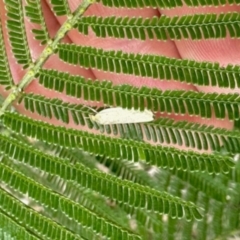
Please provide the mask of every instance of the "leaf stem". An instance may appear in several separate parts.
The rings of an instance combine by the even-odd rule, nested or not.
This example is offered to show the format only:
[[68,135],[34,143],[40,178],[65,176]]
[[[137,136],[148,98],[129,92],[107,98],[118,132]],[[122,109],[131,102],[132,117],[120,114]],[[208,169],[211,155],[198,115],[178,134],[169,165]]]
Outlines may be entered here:
[[3,103],[3,104],[0,110],[0,116],[2,116],[6,110],[19,95],[23,90],[25,88],[33,81],[39,70],[47,60],[57,49],[58,44],[62,38],[66,35],[67,32],[73,28],[73,27],[77,22],[80,16],[84,15],[83,14],[91,4],[95,2],[95,0],[83,0],[83,1],[76,10],[75,10],[73,14],[68,16],[68,18],[62,26],[61,26],[53,40],[49,40],[46,47],[45,48],[37,60],[33,64],[29,66],[29,69],[22,79],[19,84],[12,87],[11,91]]

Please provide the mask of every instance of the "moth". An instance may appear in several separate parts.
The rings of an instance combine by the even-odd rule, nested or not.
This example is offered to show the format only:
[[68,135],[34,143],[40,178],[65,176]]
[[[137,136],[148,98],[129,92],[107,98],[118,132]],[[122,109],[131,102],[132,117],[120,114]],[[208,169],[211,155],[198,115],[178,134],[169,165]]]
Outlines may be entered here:
[[90,115],[91,120],[103,125],[111,124],[140,123],[146,122],[150,122],[154,120],[153,115],[153,113],[149,110],[145,109],[142,111],[133,109],[126,109],[119,107],[113,107],[115,108],[111,108],[105,109],[99,112],[94,115]]

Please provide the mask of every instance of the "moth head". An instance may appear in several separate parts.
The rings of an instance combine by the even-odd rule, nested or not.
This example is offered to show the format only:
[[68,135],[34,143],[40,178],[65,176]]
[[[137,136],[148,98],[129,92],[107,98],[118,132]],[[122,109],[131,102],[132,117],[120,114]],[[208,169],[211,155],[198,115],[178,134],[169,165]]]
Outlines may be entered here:
[[96,122],[96,116],[94,115],[89,115],[90,120]]

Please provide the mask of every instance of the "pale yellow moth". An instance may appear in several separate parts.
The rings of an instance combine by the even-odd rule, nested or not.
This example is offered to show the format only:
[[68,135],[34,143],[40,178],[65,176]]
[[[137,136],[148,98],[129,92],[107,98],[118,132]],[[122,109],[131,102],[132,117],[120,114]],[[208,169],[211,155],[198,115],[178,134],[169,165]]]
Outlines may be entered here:
[[124,109],[120,107],[113,107],[115,108],[111,108],[105,109],[99,112],[95,115],[90,115],[91,120],[103,125],[112,124],[118,124],[133,123],[137,123],[150,122],[154,120],[153,115],[153,114],[150,110],[144,109],[143,111],[132,109]]

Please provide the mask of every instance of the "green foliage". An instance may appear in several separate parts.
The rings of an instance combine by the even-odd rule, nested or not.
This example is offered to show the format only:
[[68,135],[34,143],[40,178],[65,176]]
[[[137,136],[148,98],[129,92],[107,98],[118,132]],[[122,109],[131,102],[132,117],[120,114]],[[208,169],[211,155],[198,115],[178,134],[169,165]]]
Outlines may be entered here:
[[125,53],[121,51],[103,51],[105,50],[91,47],[78,46],[74,44],[60,44],[58,50],[59,58],[70,64],[79,65],[86,68],[90,68],[119,73],[134,75],[144,77],[150,77],[162,80],[176,80],[181,82],[192,83],[201,86],[215,86],[229,88],[239,87],[240,84],[238,78],[240,67],[229,65],[225,68],[220,66],[218,63],[198,62],[190,60],[170,58],[154,55],[145,55],[129,53]]
[[52,3],[54,13],[59,16],[63,15],[70,14],[70,11],[67,0],[51,0],[51,5]]
[[[164,16],[151,18],[82,16],[86,10],[94,4],[94,0],[84,0],[72,13],[67,0],[50,0],[51,10],[57,16],[65,16],[66,20],[51,40],[40,0],[5,0],[7,39],[3,33],[5,22],[0,24],[0,83],[6,90],[10,90],[0,109],[0,181],[0,239],[7,239],[130,239],[154,240],[163,239],[225,239],[237,232],[240,226],[239,218],[240,186],[240,163],[239,159],[240,139],[239,125],[240,113],[240,98],[238,93],[227,93],[228,89],[239,90],[240,86],[239,74],[240,66],[230,65],[223,67],[218,63],[200,62],[188,59],[179,59],[156,55],[127,53],[122,51],[109,51],[91,46],[82,46],[60,42],[71,29],[86,35],[94,33],[98,38],[124,38],[128,40],[136,39],[181,40],[189,39],[193,40],[225,38],[239,38],[239,13],[235,12],[216,14],[211,13],[168,17]],[[68,64],[102,71],[144,77],[150,77],[156,80],[177,81],[198,86],[222,88],[226,93],[168,90],[164,91],[146,86],[136,87],[129,84],[116,85],[110,80],[87,79],[70,73],[44,68],[44,63],[53,55]],[[118,106],[129,109],[151,110],[156,116],[153,122],[145,123],[100,125],[91,118],[99,109],[89,107],[90,103],[96,105],[100,102],[105,107]],[[240,0],[179,0],[175,1],[163,0],[97,0],[98,3],[109,7],[134,8],[174,8],[184,6],[217,6],[223,4],[239,4]],[[156,113],[192,116],[233,120],[235,128],[231,130],[184,121],[175,121],[168,117],[157,117]],[[24,89],[34,80],[45,88],[72,97],[73,102],[67,102],[65,98],[47,97],[42,94],[24,92]],[[9,40],[12,54],[25,71],[18,85],[14,84],[5,40]],[[25,26],[25,20],[35,24],[29,33],[37,44],[41,43],[45,48],[36,60],[32,59]],[[24,105],[24,110],[42,117],[40,121],[8,109],[15,101]],[[83,105],[78,103],[79,98],[85,101]],[[55,120],[58,124],[48,123]]]
[[12,77],[8,63],[7,58],[6,51],[4,47],[3,37],[2,26],[0,22],[0,84],[3,86],[7,85],[6,86],[7,89],[13,85],[13,81]]
[[24,25],[24,21],[23,10],[22,1],[20,0],[14,1],[16,0],[6,0],[5,5],[7,9],[7,17],[8,15],[7,25],[9,37],[9,41],[10,41],[12,47],[12,51],[18,63],[24,65],[24,68],[28,67],[32,62],[32,59],[31,59],[29,47],[27,41],[26,33]]
[[114,141],[109,137],[95,135],[84,131],[75,131],[72,129],[67,129],[60,127],[53,128],[50,124],[44,123],[27,118],[23,116],[19,116],[6,112],[3,118],[3,124],[14,132],[24,134],[22,135],[30,137],[68,148],[80,148],[91,153],[102,156],[108,156],[114,159],[124,159],[136,161],[144,160],[152,165],[165,168],[174,169],[174,168],[192,171],[207,171],[210,173],[217,173],[221,172],[228,173],[229,167],[233,167],[234,163],[229,156],[223,156],[219,154],[210,155],[206,154],[200,154],[190,151],[182,151],[169,147],[153,146],[149,144],[137,141],[120,139],[118,141]]
[[[150,123],[141,127],[141,124],[129,124],[107,125],[101,125],[96,123],[90,119],[90,115],[93,115],[92,110],[82,105],[65,103],[59,99],[50,99],[37,95],[30,94],[28,95],[22,95],[24,103],[26,109],[32,112],[36,112],[40,115],[50,118],[50,119],[54,117],[65,123],[69,123],[71,117],[76,125],[86,126],[90,129],[94,129],[100,131],[100,133],[106,132],[108,134],[120,135],[124,138],[128,137],[134,139],[152,141],[156,143],[177,144],[181,146],[183,145],[200,150],[212,150],[217,151],[221,148],[221,144],[224,143],[226,150],[234,153],[238,153],[240,146],[240,137],[238,131],[230,131],[223,129],[216,129],[210,126],[195,124],[181,121],[177,122],[166,118],[159,119],[152,123]],[[106,101],[102,101],[108,104],[110,103]],[[98,99],[99,102],[102,99]]]
[[239,13],[233,12],[235,13],[221,14],[206,14],[178,16],[170,17],[163,15],[161,17],[145,18],[116,17],[114,16],[105,18],[94,16],[84,17],[79,20],[77,27],[79,31],[87,35],[89,26],[98,37],[106,38],[107,37],[122,38],[146,40],[146,38],[152,39],[165,40],[169,38],[173,40],[190,38],[193,39],[225,38],[229,34],[233,38],[240,38],[240,32],[239,23],[240,17]]
[[20,225],[16,222],[14,221],[4,213],[1,212],[0,214],[0,218],[1,228],[0,237],[3,239],[21,239],[32,240],[36,240],[39,238],[37,238],[32,234],[24,230],[26,229]]
[[[42,216],[36,212],[27,208],[27,207],[18,200],[15,199],[8,194],[4,190],[0,190],[0,198],[2,203],[1,210],[10,215],[13,219],[17,220],[20,212],[23,220],[27,219],[31,221],[26,222],[29,228],[33,229],[34,233],[38,235],[40,238],[46,235],[48,239],[52,234],[56,236],[60,236],[62,235],[67,238],[71,239],[75,239],[77,237],[72,234],[60,226]],[[53,204],[58,202],[56,198],[54,203],[51,198],[47,199],[48,196],[44,193],[43,188],[41,192],[35,185],[35,190],[33,191],[33,187],[30,182],[31,180],[27,178],[20,174],[14,173],[13,175],[13,170],[1,164],[1,177],[2,183],[8,183],[9,187],[17,190],[21,193],[25,194],[26,192],[30,193],[32,198],[32,194],[43,194],[40,198],[44,199]],[[45,227],[41,227],[45,225],[47,229]],[[45,202],[42,203],[45,204]]]
[[[67,95],[78,97],[82,97],[86,100],[93,101],[101,101],[108,105],[116,105],[125,108],[131,108],[132,106],[136,109],[142,109],[147,108],[164,113],[185,114],[200,116],[206,118],[210,118],[214,115],[218,118],[222,119],[228,116],[230,120],[239,119],[240,109],[240,104],[239,106],[240,99],[238,94],[228,94],[206,93],[191,91],[175,90],[162,91],[156,88],[151,88],[145,87],[137,88],[132,86],[126,85],[113,86],[111,82],[107,81],[96,81],[86,80],[82,77],[74,76],[60,72],[52,71],[53,70],[47,71],[40,71],[40,83],[46,87],[61,92],[66,91]],[[91,58],[89,53],[85,55],[87,58]],[[99,62],[101,63],[102,59],[98,58]],[[97,55],[96,54],[92,54],[93,58]]]
[[41,41],[42,46],[43,45],[46,44],[50,37],[47,30],[45,23],[43,14],[40,3],[42,1],[38,0],[27,0],[27,4],[29,4],[25,7],[26,15],[27,16],[28,16],[31,22],[39,25],[39,28],[37,29],[33,29],[32,31],[35,35],[35,39]]
[[195,6],[193,7],[202,6],[217,6],[221,4],[228,4],[226,3],[232,4],[234,3],[239,4],[239,0],[177,0],[173,1],[165,0],[150,0],[152,1],[146,0],[135,0],[131,1],[117,0],[97,0],[97,2],[100,2],[104,5],[111,7],[121,7],[136,8],[140,7],[140,8],[144,7],[148,7],[157,8],[157,7],[162,8],[174,8],[179,6],[183,6],[184,3],[188,6]]

